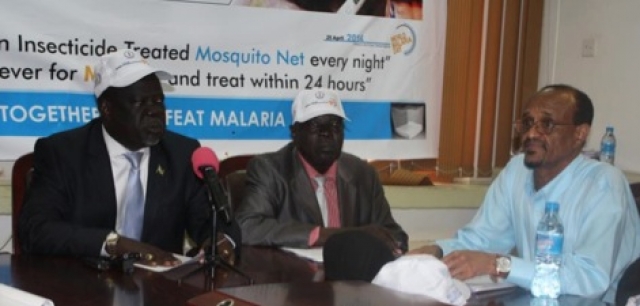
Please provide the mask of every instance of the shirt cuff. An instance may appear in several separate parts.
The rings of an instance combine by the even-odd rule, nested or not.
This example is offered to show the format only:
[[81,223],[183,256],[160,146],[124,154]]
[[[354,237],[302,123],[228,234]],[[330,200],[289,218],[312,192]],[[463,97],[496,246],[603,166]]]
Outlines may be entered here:
[[106,242],[103,242],[100,254],[102,256],[107,257],[111,256],[107,253],[106,248]]
[[229,236],[230,235],[224,234],[225,239],[231,243],[234,250],[235,248],[236,250],[236,245],[235,241]]
[[526,289],[530,289],[532,280],[535,272],[535,265],[531,262],[525,260],[521,258],[511,256],[511,270],[508,275],[506,281],[517,285],[521,287]]
[[310,232],[308,242],[308,246],[310,247],[315,245],[319,238],[320,226],[316,227]]

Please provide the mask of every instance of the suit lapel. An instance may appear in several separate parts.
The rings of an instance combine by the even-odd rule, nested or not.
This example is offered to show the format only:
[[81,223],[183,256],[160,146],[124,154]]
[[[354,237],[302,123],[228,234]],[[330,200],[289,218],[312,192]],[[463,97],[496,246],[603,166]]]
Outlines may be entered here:
[[292,165],[289,185],[291,189],[290,193],[295,206],[299,207],[298,214],[302,217],[302,215],[306,215],[305,219],[314,224],[321,225],[323,224],[322,216],[320,210],[313,186],[299,158],[295,149],[291,149],[291,153]]
[[147,188],[145,199],[145,211],[142,238],[151,233],[147,233],[147,224],[157,216],[159,207],[162,202],[162,190],[168,187],[167,182],[169,175],[167,166],[168,162],[160,144],[150,148],[150,154],[147,178]]
[[101,208],[107,210],[106,218],[109,218],[109,222],[115,230],[117,214],[117,203],[115,193],[115,184],[113,180],[113,171],[112,173],[110,158],[107,151],[103,135],[101,122],[93,120],[93,124],[90,128],[87,153],[88,157],[86,166],[87,170],[84,184],[92,191],[88,194],[94,195],[93,199],[98,199],[102,203],[108,203],[109,207]]
[[338,158],[338,163],[336,179],[337,180],[336,184],[338,196],[338,204],[340,212],[341,227],[356,226],[360,224],[353,224],[353,220],[357,220],[357,198],[357,190],[352,184],[352,177],[348,169],[349,165],[344,162],[342,158]]

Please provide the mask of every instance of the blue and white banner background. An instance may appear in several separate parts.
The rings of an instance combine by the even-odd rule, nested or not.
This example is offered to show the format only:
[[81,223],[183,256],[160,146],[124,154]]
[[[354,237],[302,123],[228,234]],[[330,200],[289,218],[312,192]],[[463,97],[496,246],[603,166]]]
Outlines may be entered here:
[[[58,0],[54,1],[24,0],[18,1],[0,0],[0,160],[12,160],[31,150],[37,138],[84,124],[98,115],[93,94],[93,66],[99,55],[120,48],[137,49],[154,65],[170,72],[175,76],[165,87],[168,125],[169,129],[197,138],[206,146],[213,148],[222,159],[228,156],[276,150],[290,140],[291,100],[300,89],[321,86],[337,90],[343,100],[347,116],[345,150],[367,159],[428,158],[437,156],[446,16],[446,0],[424,1],[422,20],[415,20],[189,2],[152,0]],[[406,115],[392,116],[393,105],[416,107],[422,113],[408,126]],[[405,120],[404,126],[393,122]]]

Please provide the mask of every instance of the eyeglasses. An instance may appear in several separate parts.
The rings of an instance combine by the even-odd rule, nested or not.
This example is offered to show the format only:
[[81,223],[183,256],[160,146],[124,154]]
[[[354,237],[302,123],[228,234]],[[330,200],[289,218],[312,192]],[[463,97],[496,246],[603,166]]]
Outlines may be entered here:
[[532,128],[535,126],[537,131],[543,134],[547,135],[551,134],[556,126],[572,126],[576,124],[572,123],[562,123],[556,122],[549,118],[544,118],[537,121],[531,118],[524,118],[526,119],[518,120],[513,123],[514,128],[517,134],[524,134],[528,132]]

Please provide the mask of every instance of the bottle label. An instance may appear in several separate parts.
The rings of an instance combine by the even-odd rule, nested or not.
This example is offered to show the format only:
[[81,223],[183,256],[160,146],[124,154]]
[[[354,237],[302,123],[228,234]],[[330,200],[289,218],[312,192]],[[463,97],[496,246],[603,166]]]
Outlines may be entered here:
[[553,256],[557,256],[561,255],[563,246],[563,235],[556,233],[552,233],[538,232],[536,238],[536,255],[539,256],[549,255]]
[[601,146],[601,152],[609,153],[611,154],[615,152],[615,144],[613,143],[603,143]]

